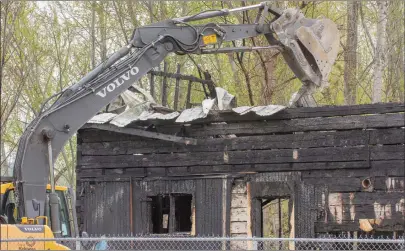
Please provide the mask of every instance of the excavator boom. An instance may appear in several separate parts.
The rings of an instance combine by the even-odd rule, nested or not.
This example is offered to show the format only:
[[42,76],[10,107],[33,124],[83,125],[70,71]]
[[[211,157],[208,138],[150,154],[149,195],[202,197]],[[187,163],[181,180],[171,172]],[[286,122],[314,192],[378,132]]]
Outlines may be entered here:
[[[283,10],[276,8],[270,3],[265,2],[260,4],[230,10],[210,11],[186,17],[172,19],[138,28],[134,32],[131,42],[122,48],[85,76],[81,80],[58,95],[56,102],[47,109],[43,109],[37,118],[30,123],[20,140],[14,168],[15,183],[19,217],[26,216],[32,218],[44,215],[46,186],[56,158],[67,140],[71,138],[74,133],[99,111],[164,60],[169,53],[184,54],[220,53],[224,52],[263,49],[263,47],[247,48],[219,47],[223,42],[232,41],[261,36],[265,37],[269,43],[269,48],[276,49],[281,51],[288,65],[305,86],[320,86],[327,81],[328,75],[335,60],[338,48],[338,32],[336,26],[330,20],[324,19],[316,20],[306,19],[299,11],[292,9]],[[204,25],[193,25],[189,22],[215,17],[229,15],[235,12],[243,11],[257,9],[258,13],[256,20],[253,24],[228,25],[213,23],[208,23]],[[56,233],[60,232],[56,210],[50,196],[52,230]],[[268,15],[275,16],[270,24],[266,22]],[[212,49],[211,45],[215,43],[216,47]]]

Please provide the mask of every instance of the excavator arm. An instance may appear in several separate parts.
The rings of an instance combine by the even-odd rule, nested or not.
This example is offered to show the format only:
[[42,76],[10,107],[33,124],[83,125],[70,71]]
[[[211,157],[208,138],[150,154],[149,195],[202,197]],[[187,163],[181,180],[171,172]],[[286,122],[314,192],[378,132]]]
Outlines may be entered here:
[[[46,187],[49,177],[53,186],[53,164],[68,139],[92,117],[104,107],[164,60],[169,53],[183,54],[227,53],[270,48],[280,50],[289,66],[306,87],[320,86],[325,82],[336,57],[338,46],[338,32],[336,26],[330,21],[326,19],[315,20],[307,19],[298,11],[293,9],[281,10],[267,2],[229,10],[209,11],[186,17],[173,19],[138,28],[134,31],[131,42],[119,50],[75,84],[58,95],[57,100],[30,123],[20,140],[14,168],[15,183],[19,218],[23,216],[32,218],[43,215],[46,201]],[[255,23],[232,25],[209,23],[202,25],[193,25],[189,22],[215,17],[228,15],[234,12],[250,10],[257,9],[258,13]],[[239,40],[263,35],[270,44],[266,47],[219,47],[223,42]],[[57,198],[50,196],[52,229],[56,235],[60,232],[57,204]],[[269,23],[265,21],[269,15],[273,16],[273,21]],[[215,49],[207,45],[216,44]]]

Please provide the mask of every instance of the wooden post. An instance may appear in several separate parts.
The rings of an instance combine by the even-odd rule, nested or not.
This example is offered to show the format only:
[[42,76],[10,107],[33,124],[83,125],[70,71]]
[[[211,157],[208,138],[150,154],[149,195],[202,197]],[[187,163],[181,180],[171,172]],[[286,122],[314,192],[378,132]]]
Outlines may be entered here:
[[[248,181],[246,185],[247,191],[247,212],[248,216],[247,221],[247,237],[253,237],[253,221],[252,203],[251,190],[251,183],[249,182]],[[253,250],[254,246],[254,245],[253,241],[248,241],[247,246],[248,246],[248,250]]]
[[283,237],[282,234],[282,213],[281,200],[282,199],[278,198],[278,229],[279,227],[278,232],[279,232],[278,234],[279,236],[277,237],[281,238]]
[[168,232],[170,233],[174,233],[176,229],[176,225],[175,210],[175,196],[174,196],[171,194],[169,198],[170,202],[170,206],[169,221]]
[[191,91],[192,81],[190,80],[189,79],[187,92],[186,103],[186,109],[191,108],[191,102],[190,104],[191,96]]
[[[223,178],[222,197],[222,235],[223,237],[227,237],[227,222],[229,218],[230,220],[230,215],[227,214],[228,212],[227,208],[228,204],[228,200],[227,202],[228,196],[228,189],[229,189],[227,185],[228,185],[228,178]],[[228,250],[227,245],[227,241],[224,241],[222,244],[222,250]]]
[[[162,86],[162,106],[167,106],[167,76],[165,76],[163,77]],[[168,62],[164,61],[164,73],[167,73],[167,63]]]
[[[174,100],[174,109],[176,112],[178,108],[179,96],[180,82],[180,78],[178,76],[176,79],[175,89]],[[177,64],[177,69],[176,73],[179,74],[180,74],[180,69],[181,65],[179,64]]]
[[[204,76],[205,80],[209,80],[208,81],[206,84],[208,88],[209,92],[209,97],[212,98],[216,98],[216,94],[215,85],[210,74],[208,73],[210,72],[204,72]],[[203,86],[205,85],[204,83]]]
[[[358,244],[359,243],[355,242],[353,244],[353,250],[358,250]],[[353,235],[353,239],[358,239],[358,232],[356,231],[354,231]]]
[[195,192],[192,197],[192,201],[191,205],[192,215],[191,217],[192,219],[191,236],[195,236],[196,234],[196,219],[195,210],[196,212],[195,207]]
[[150,85],[150,93],[152,97],[156,100],[155,91],[154,75],[153,73],[150,73],[149,77]]

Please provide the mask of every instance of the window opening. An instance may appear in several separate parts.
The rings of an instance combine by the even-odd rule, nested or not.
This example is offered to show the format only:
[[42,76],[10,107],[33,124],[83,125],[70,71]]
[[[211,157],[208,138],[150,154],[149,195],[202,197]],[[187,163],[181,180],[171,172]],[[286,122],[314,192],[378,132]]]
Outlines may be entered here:
[[[7,191],[6,192],[2,197],[4,196],[2,203],[2,213],[7,216],[9,225],[10,224],[14,224],[17,223],[17,210],[14,191],[15,190],[11,189]],[[4,206],[3,204],[4,202]]]
[[[192,202],[192,195],[186,194],[171,194],[167,195],[160,195],[149,197],[151,198],[152,208],[151,218],[152,226],[152,230],[154,234],[161,234],[177,232],[190,232],[192,227],[192,220],[191,222],[192,214],[191,208]],[[170,209],[175,210],[172,213]],[[170,205],[172,201],[174,205]]]

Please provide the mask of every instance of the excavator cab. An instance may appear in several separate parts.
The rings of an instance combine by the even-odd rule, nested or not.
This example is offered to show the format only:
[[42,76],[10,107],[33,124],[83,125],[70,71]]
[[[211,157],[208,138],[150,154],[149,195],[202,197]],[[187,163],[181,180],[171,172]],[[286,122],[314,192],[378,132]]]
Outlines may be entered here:
[[[55,191],[59,199],[60,217],[61,231],[62,229],[61,237],[70,237],[74,236],[74,218],[71,211],[72,206],[69,206],[71,202],[68,188],[64,186],[56,186]],[[4,183],[6,184],[1,184],[0,215],[2,215],[4,223],[13,224],[17,224],[22,223],[22,219],[17,219],[17,210],[14,189],[13,183]],[[45,203],[48,205],[45,209],[45,217],[41,217],[35,220],[40,224],[45,224],[45,220],[49,227],[51,226],[50,215],[50,208],[49,203]],[[47,202],[48,200],[50,191],[50,186],[48,183],[47,188]]]

